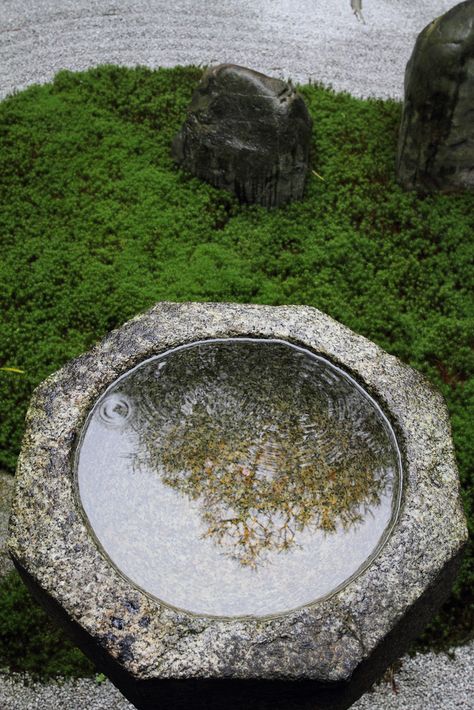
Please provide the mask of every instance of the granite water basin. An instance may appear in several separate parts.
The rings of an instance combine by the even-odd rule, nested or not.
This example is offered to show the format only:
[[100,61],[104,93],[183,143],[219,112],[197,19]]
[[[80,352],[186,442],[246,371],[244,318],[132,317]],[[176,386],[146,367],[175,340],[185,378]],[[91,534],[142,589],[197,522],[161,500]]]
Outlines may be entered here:
[[440,394],[418,372],[316,309],[303,306],[276,307],[238,304],[160,303],[109,334],[89,352],[68,363],[39,386],[31,399],[10,517],[9,551],[17,568],[35,596],[95,663],[139,710],[346,710],[410,645],[446,599],[459,567],[467,537],[447,410]]

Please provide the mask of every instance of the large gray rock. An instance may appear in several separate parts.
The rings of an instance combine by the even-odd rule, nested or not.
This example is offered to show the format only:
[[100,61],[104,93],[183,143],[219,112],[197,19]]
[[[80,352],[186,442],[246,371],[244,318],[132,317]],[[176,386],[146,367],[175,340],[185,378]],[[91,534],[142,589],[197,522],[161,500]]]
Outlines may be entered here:
[[215,186],[233,192],[242,203],[257,203],[269,208],[302,198],[309,161],[312,121],[302,97],[287,83],[240,66],[225,64],[208,69],[194,93],[185,122],[173,143],[173,154],[177,162],[188,171]]
[[[300,306],[277,307],[233,304],[161,303],[108,335],[100,344],[47,379],[33,394],[18,469],[10,525],[9,549],[16,566],[36,596],[133,703],[144,710],[170,709],[342,710],[350,706],[407,647],[448,595],[467,537],[447,411],[442,398],[420,374],[316,309]],[[257,507],[275,514],[261,537],[265,549],[284,570],[286,557],[317,553],[320,545],[307,544],[306,531],[324,538],[347,531],[344,544],[312,568],[308,563],[281,588],[282,600],[251,615],[220,612],[219,586],[228,562],[225,553],[207,590],[212,609],[206,614],[192,606],[194,580],[207,572],[198,554],[182,566],[187,550],[178,537],[186,534],[190,515],[201,498],[206,504],[207,541],[218,531],[215,516],[227,499],[234,513],[220,522],[244,524]],[[202,403],[193,378],[196,371],[192,358],[167,374],[169,351],[193,353],[204,343],[258,343],[259,348],[277,342],[279,348],[300,358],[302,379],[295,379],[291,369],[282,388],[271,398],[271,388],[261,386],[261,375],[271,371],[271,358],[226,374],[219,355],[206,361],[204,372],[211,396],[220,385],[228,396]],[[161,572],[160,558],[140,557],[150,534],[144,519],[162,521],[164,508],[151,496],[159,474],[145,470],[158,457],[164,466],[177,464],[177,477],[160,490],[172,507],[183,497],[187,512],[168,521],[172,533],[168,557],[185,572],[170,571],[169,597],[165,601],[136,575]],[[352,537],[379,498],[380,488],[368,490],[363,481],[380,481],[380,468],[371,452],[380,451],[388,465],[388,521],[375,546],[370,546],[363,564],[318,595],[320,571],[335,559],[348,562],[358,551]],[[179,438],[194,417],[219,416],[226,407],[237,416],[229,419],[231,449],[224,436],[215,442],[205,427],[201,438],[191,426],[189,446]],[[346,395],[336,393],[321,422],[311,417],[311,388],[324,403],[340,377],[352,378]],[[266,464],[276,456],[278,474],[282,457],[296,471],[288,483],[296,495],[292,501]],[[362,480],[340,478],[341,453],[356,452]],[[265,425],[261,440],[246,447],[241,435],[255,418],[260,411]],[[130,381],[131,373],[138,377],[139,409],[146,419],[134,415],[133,390],[115,390]],[[308,353],[331,364],[320,381],[308,365]],[[288,432],[300,436],[298,449],[278,436],[280,410]],[[295,607],[294,596],[286,605],[285,594],[307,584],[307,597]],[[278,521],[287,524],[290,535],[279,553]],[[83,460],[92,486],[92,509],[83,486]],[[359,405],[362,394],[379,418],[368,419]],[[144,434],[143,467],[131,444]],[[244,410],[231,410],[238,398],[240,376],[244,385]],[[245,554],[256,527],[236,543]],[[128,489],[123,489],[120,468],[129,464]],[[126,448],[112,444],[124,425]],[[249,497],[253,484],[257,494],[277,482],[268,496]],[[278,578],[269,564],[267,580],[278,590]],[[181,603],[178,595],[187,584],[192,595]],[[382,444],[380,424],[395,448]],[[109,431],[109,445],[96,436],[98,430]],[[145,363],[155,365],[140,386]],[[157,384],[163,389],[162,400],[150,395]],[[260,477],[244,459],[250,451]],[[138,489],[142,491],[132,512],[129,504]],[[177,427],[167,412],[178,412]],[[126,553],[126,566],[116,556]],[[230,542],[219,534],[214,542]],[[182,391],[188,376],[192,386]]]
[[405,82],[405,100],[399,138],[397,165],[398,180],[405,188],[423,191],[452,191],[461,189],[474,190],[474,0],[466,0],[435,20],[420,33],[406,69]]

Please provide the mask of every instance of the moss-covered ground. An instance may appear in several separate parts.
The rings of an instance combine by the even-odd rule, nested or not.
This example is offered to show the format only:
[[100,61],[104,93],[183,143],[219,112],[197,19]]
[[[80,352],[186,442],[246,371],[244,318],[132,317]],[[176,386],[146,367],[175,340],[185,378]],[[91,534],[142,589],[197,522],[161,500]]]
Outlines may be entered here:
[[[474,440],[472,417],[474,393],[473,316],[473,265],[474,195],[419,196],[401,191],[394,179],[394,164],[401,105],[390,101],[363,101],[316,86],[300,87],[314,119],[312,166],[304,201],[270,212],[258,207],[240,206],[232,197],[176,170],[170,156],[170,145],[202,70],[193,67],[154,71],[107,66],[78,74],[60,72],[52,84],[33,87],[0,103],[0,302],[0,466],[13,472],[20,445],[25,412],[33,387],[66,361],[84,351],[107,332],[159,300],[205,300],[312,305],[324,311],[424,373],[444,393],[449,407],[466,511],[473,526],[472,465]],[[85,667],[75,654],[52,656],[51,645],[40,640],[53,634],[14,574],[0,584],[0,666],[43,672],[84,672]],[[451,599],[419,644],[437,647],[466,640],[472,636],[474,564],[470,550]]]

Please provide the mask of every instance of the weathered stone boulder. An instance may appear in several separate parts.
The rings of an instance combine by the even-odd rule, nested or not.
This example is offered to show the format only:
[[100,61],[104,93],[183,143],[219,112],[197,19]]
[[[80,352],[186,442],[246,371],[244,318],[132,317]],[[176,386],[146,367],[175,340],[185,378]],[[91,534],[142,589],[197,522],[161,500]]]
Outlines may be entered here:
[[312,121],[303,99],[288,83],[236,65],[224,64],[209,69],[194,93],[185,123],[173,141],[173,157],[184,169],[215,186],[235,193],[240,202],[257,203],[269,208],[302,198],[309,161]]
[[425,191],[452,191],[462,189],[474,190],[474,0],[466,0],[435,20],[420,33],[407,66],[405,78],[405,99],[398,146],[397,167],[398,180],[404,188]]

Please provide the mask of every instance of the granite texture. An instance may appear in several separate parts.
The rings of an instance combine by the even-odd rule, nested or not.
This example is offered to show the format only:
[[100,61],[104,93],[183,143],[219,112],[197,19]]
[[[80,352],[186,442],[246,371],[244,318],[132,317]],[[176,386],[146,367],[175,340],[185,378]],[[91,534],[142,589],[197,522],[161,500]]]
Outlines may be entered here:
[[474,190],[474,122],[472,116],[474,108],[474,0],[466,0],[436,19],[421,32],[407,66],[405,77],[405,98],[399,138],[397,161],[398,181],[406,188],[427,192],[436,191]]
[[[423,621],[446,596],[467,537],[447,413],[442,397],[420,374],[316,309],[302,306],[277,307],[233,304],[161,303],[107,336],[100,344],[47,379],[34,393],[27,418],[27,429],[19,462],[10,526],[9,549],[19,570],[52,612],[68,621],[90,656],[97,648],[118,685],[120,673],[145,689],[160,680],[179,694],[186,679],[208,683],[225,677],[230,683],[299,680],[298,693],[310,681],[335,686],[346,683],[378,655],[381,668],[402,652]],[[111,382],[138,363],[169,348],[202,339],[240,336],[279,338],[307,348],[345,369],[375,398],[391,422],[401,448],[404,480],[400,513],[393,532],[369,567],[335,594],[303,608],[275,617],[228,619],[195,616],[167,607],[137,589],[111,566],[91,538],[78,503],[72,465],[77,440],[89,410]],[[148,697],[138,707],[161,707]],[[322,707],[348,707],[349,703]],[[312,707],[304,701],[297,707]]]
[[303,99],[290,84],[249,69],[231,64],[223,64],[208,69],[194,92],[185,122],[173,142],[173,157],[185,170],[217,187],[233,192],[242,203],[255,203],[271,208],[302,198],[308,169],[312,126],[312,120]]
[[10,475],[0,471],[0,578],[8,573],[13,569],[13,565],[7,551],[6,541],[8,526],[8,522],[14,485],[14,478]]

